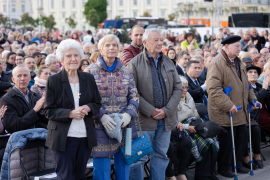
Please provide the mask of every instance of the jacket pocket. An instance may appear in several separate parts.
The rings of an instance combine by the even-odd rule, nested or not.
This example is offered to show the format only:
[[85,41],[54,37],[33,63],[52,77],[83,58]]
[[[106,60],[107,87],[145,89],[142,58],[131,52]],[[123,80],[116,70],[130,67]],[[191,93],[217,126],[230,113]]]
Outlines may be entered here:
[[57,123],[50,120],[48,123],[47,128],[48,129],[56,130],[57,126]]

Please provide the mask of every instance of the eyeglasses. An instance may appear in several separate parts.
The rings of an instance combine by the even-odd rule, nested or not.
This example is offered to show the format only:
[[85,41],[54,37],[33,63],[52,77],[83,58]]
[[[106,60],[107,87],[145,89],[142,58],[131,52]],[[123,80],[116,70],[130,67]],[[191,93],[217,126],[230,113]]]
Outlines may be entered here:
[[188,87],[182,87],[183,91],[184,89],[188,90],[190,88]]

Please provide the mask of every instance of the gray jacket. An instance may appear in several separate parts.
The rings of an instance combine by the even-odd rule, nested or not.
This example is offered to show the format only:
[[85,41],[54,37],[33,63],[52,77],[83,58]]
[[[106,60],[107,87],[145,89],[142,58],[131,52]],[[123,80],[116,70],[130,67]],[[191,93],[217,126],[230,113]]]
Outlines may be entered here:
[[[135,81],[139,96],[139,105],[138,114],[142,130],[144,131],[153,130],[157,129],[157,124],[155,119],[151,115],[155,109],[154,103],[153,92],[152,74],[149,60],[147,56],[146,49],[144,49],[143,52],[134,57],[128,64],[128,67],[132,73]],[[176,127],[178,122],[176,109],[179,102],[183,93],[181,81],[177,72],[175,66],[171,60],[166,56],[162,54],[161,71],[163,77],[165,82],[167,97],[166,105],[162,108],[166,114],[165,118],[165,127],[166,131],[169,131]]]
[[241,50],[247,52],[249,47],[254,47],[252,43],[249,45],[248,46],[248,41],[247,43],[245,39],[241,39],[240,41],[241,45]]

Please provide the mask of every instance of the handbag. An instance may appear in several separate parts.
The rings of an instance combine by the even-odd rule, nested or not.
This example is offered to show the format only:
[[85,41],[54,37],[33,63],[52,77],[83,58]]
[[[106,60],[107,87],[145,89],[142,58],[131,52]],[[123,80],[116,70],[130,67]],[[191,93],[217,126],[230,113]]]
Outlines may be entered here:
[[142,158],[143,157],[149,154],[153,151],[151,143],[147,136],[144,134],[142,134],[142,132],[140,124],[138,117],[134,118],[137,120],[139,127],[140,132],[140,136],[136,139],[132,141],[131,150],[131,154],[130,156],[126,156],[125,153],[125,143],[120,147],[121,155],[123,159],[126,164],[131,165],[131,164],[136,162]]

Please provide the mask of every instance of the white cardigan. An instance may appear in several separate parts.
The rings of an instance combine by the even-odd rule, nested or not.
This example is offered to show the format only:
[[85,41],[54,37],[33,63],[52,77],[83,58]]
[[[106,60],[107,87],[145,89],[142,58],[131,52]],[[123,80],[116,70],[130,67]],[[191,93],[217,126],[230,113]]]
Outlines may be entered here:
[[[187,92],[185,98],[185,102],[184,102],[180,100],[180,101],[177,108],[177,114],[179,122],[181,122],[186,119],[193,117],[198,117],[199,115],[196,108],[194,101],[191,95]],[[186,129],[190,128],[189,127],[189,124],[183,124],[183,128]]]

